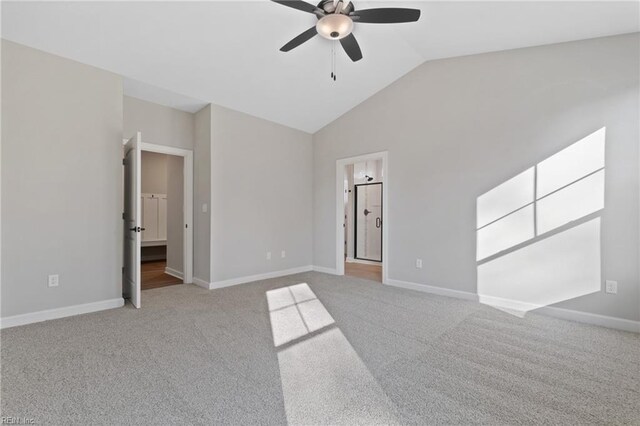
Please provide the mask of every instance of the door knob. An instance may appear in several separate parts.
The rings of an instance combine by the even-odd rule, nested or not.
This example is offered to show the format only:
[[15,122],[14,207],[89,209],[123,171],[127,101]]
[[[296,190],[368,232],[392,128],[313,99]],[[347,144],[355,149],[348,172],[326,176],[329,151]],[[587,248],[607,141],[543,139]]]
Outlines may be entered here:
[[135,227],[128,229],[131,231],[136,232],[140,232],[146,230],[145,228],[141,227],[137,226],[139,227]]
[[373,212],[371,211],[370,211],[367,209],[365,209],[363,213],[364,213],[365,217],[366,216],[371,213]]

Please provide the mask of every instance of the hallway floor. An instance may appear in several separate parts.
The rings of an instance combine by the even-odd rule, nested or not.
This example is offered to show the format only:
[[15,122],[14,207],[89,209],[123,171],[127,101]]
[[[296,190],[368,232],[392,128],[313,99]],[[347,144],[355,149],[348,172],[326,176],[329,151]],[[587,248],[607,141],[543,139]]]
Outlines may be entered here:
[[366,264],[350,262],[345,262],[345,275],[355,277],[376,281],[382,283],[382,264]]
[[169,275],[164,272],[166,267],[166,261],[162,260],[163,261],[153,261],[141,263],[141,289],[145,290],[162,287],[178,284],[182,284],[182,279]]

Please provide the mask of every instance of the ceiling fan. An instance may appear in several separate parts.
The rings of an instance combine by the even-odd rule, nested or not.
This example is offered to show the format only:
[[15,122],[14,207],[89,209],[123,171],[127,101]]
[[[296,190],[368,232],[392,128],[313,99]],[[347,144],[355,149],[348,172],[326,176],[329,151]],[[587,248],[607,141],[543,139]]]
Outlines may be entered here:
[[420,18],[420,10],[404,8],[383,8],[367,9],[356,11],[352,2],[348,0],[322,0],[317,6],[301,0],[271,0],[277,3],[299,10],[313,14],[317,17],[318,21],[316,25],[305,31],[284,45],[280,50],[287,52],[297,47],[318,34],[329,40],[339,40],[343,48],[352,61],[359,61],[363,56],[358,43],[352,32],[355,23],[375,23],[380,24],[414,22]]

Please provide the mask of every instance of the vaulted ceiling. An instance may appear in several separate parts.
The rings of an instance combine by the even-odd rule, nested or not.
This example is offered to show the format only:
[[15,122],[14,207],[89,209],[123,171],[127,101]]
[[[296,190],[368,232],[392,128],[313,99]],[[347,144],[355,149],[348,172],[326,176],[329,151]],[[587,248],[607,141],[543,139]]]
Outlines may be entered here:
[[566,2],[502,1],[496,2],[354,1],[356,9],[390,6],[420,8],[423,14],[417,23],[388,25],[356,24],[354,32],[360,43],[365,59],[353,64],[340,49],[337,56],[337,82],[330,79],[330,54],[332,42],[316,37],[289,53],[280,53],[279,48],[292,38],[315,24],[316,16],[270,2],[234,0],[199,2],[2,2],[2,37],[23,44],[117,73],[126,77],[125,91],[131,95],[192,111],[205,103],[211,102],[309,132],[316,131],[427,60],[554,43],[640,31],[639,3],[634,1],[620,2]]

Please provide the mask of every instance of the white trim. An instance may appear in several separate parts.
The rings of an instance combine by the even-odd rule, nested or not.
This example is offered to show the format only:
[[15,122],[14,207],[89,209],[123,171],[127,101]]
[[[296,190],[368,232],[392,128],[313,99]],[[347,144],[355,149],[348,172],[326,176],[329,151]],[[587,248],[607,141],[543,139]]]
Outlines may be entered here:
[[574,321],[594,325],[631,332],[640,333],[640,321],[636,321],[620,318],[571,310],[556,307],[546,306],[538,309],[534,312],[545,315],[566,320]]
[[165,240],[151,240],[141,241],[141,247],[149,247],[166,246],[167,242],[166,238]]
[[469,292],[450,289],[442,287],[433,286],[422,284],[393,279],[387,279],[386,285],[424,292],[438,295],[473,301],[478,301],[478,297],[476,294]]
[[335,219],[336,233],[336,275],[344,275],[344,261],[345,257],[344,250],[344,167],[349,164],[360,162],[375,160],[382,160],[383,190],[382,198],[383,206],[382,216],[383,218],[383,232],[382,263],[383,283],[387,283],[388,279],[388,262],[389,258],[388,241],[389,218],[388,209],[389,180],[388,151],[382,151],[358,156],[340,159],[336,160],[336,199],[335,203],[336,213]]
[[169,267],[165,267],[164,273],[168,275],[170,275],[176,278],[183,279],[184,276],[182,272]]
[[527,312],[532,312],[552,317],[593,325],[626,331],[640,333],[640,321],[636,321],[590,313],[549,306],[540,307],[536,305],[508,299],[497,298],[490,296],[480,296],[474,293],[449,289],[445,288],[392,279],[388,279],[387,285],[434,294],[444,296],[467,300],[480,302],[495,307]]
[[311,271],[315,269],[310,265],[305,266],[270,272],[248,276],[207,283],[206,281],[194,277],[194,284],[211,290],[223,288],[257,281],[285,276]]
[[549,306],[543,306],[515,300],[489,296],[479,295],[479,302],[490,306],[523,312],[533,312],[557,318],[584,323],[633,332],[640,333],[640,321],[636,321],[590,313]]
[[492,296],[482,295],[478,295],[478,300],[480,303],[500,308],[525,312],[533,311],[533,310],[541,308],[543,306],[510,299],[508,299]]
[[313,267],[312,265],[312,270],[316,272],[324,273],[334,275],[339,275],[336,270],[337,269],[324,267],[314,265]]
[[262,280],[280,277],[290,275],[312,271],[313,267],[310,265],[306,266],[298,267],[284,270],[276,271],[248,276],[236,278],[213,282],[210,283],[210,289],[217,289],[242,284]]
[[120,307],[124,306],[124,298],[116,298],[101,301],[52,309],[6,317],[0,319],[0,328],[2,329],[39,322],[66,317],[94,312]]
[[193,284],[206,289],[211,289],[208,281],[195,277],[193,277],[192,282]]
[[191,150],[156,144],[141,142],[141,151],[152,152],[183,157],[184,161],[183,174],[183,209],[184,221],[183,244],[183,257],[184,273],[182,278],[184,283],[190,283],[194,281],[193,272],[193,173],[193,151]]

